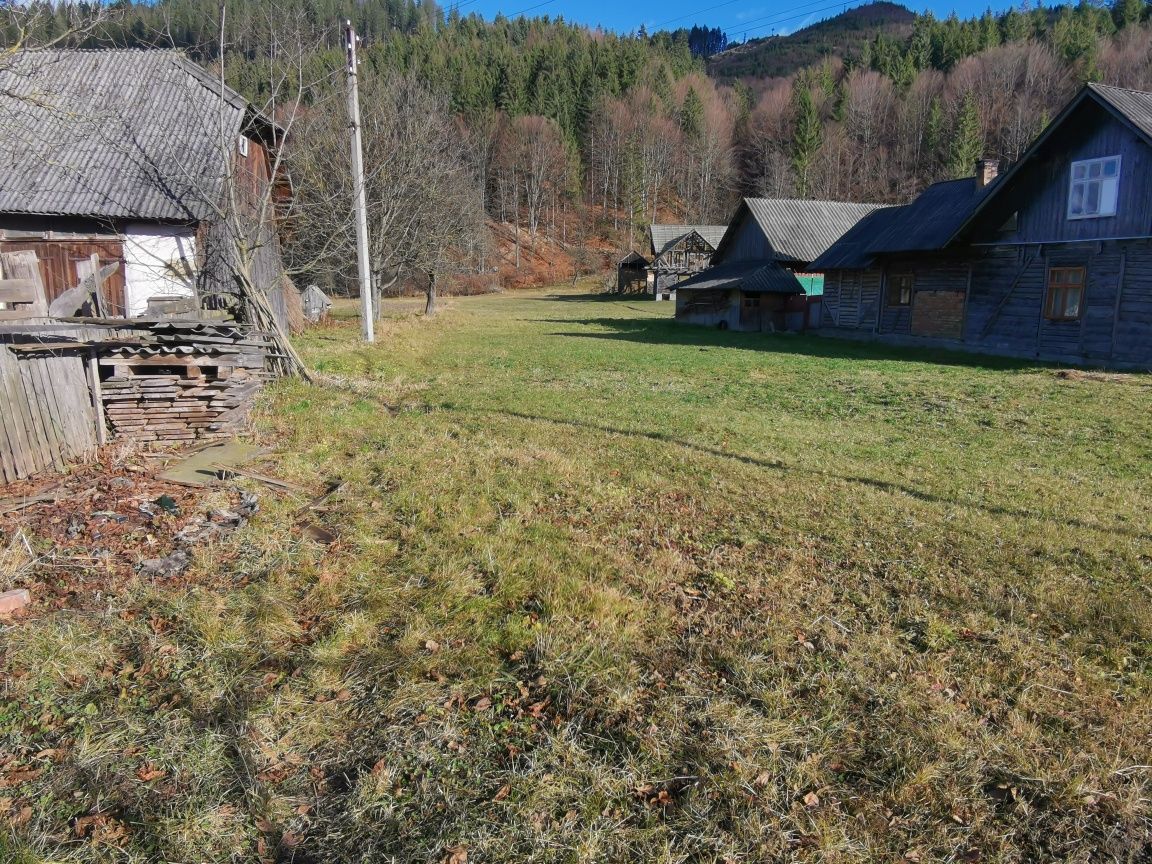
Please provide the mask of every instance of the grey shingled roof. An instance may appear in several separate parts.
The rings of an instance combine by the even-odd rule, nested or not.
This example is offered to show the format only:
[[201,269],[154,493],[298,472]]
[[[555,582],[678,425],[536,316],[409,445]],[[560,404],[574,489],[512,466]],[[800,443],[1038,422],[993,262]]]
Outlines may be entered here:
[[769,293],[804,294],[804,289],[793,273],[776,263],[754,262],[731,262],[710,267],[688,279],[674,285],[675,291],[688,290],[719,290],[738,287],[747,293]]
[[224,153],[233,153],[242,127],[254,114],[244,99],[218,81],[178,51],[52,50],[21,52],[0,68],[0,212],[158,220],[195,221],[208,217],[223,193]]
[[863,218],[881,205],[847,202],[789,199],[747,198],[743,203],[760,227],[779,261],[812,262]]
[[809,268],[812,272],[849,269],[865,269],[872,263],[873,256],[868,250],[869,245],[895,221],[900,218],[904,207],[884,207],[869,214],[862,219],[822,254],[812,262]]
[[698,233],[714,250],[718,247],[727,229],[727,225],[685,225],[659,224],[653,223],[650,227],[650,232],[654,256],[659,256],[673,247],[689,234],[693,232]]
[[878,230],[867,247],[869,254],[936,250],[944,247],[974,212],[977,206],[999,186],[1002,178],[998,178],[981,189],[973,177],[941,182],[931,185],[910,204],[900,208],[897,214]]

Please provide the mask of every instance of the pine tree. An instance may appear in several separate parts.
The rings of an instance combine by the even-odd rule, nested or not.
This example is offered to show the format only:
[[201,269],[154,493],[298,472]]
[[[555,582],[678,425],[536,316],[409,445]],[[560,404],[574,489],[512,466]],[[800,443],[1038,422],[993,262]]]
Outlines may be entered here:
[[930,103],[928,115],[925,122],[922,144],[922,163],[930,168],[934,168],[938,163],[944,139],[944,119],[942,106],[939,97],[934,97]]
[[1117,28],[1122,28],[1141,23],[1147,7],[1145,0],[1114,0],[1112,8],[1113,19]]
[[794,133],[792,151],[792,164],[796,177],[796,191],[799,198],[808,197],[810,190],[810,173],[813,162],[822,142],[822,131],[820,118],[808,87],[801,86],[794,93]]
[[958,113],[950,147],[948,167],[950,175],[957,178],[971,175],[975,163],[983,154],[984,144],[979,112],[974,95],[970,89],[965,94]]
[[703,102],[694,87],[689,87],[680,111],[680,126],[688,140],[696,140],[703,130],[704,122],[704,107]]

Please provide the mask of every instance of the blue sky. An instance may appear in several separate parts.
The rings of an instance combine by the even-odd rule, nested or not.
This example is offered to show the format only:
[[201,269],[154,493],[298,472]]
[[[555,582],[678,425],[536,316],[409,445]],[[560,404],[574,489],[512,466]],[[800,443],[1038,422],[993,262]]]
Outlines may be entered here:
[[[822,19],[833,16],[848,6],[859,5],[859,2],[837,3],[832,0],[787,0],[783,2],[767,2],[761,0],[625,0],[621,3],[610,0],[546,0],[459,0],[461,13],[478,12],[489,19],[499,12],[511,16],[521,12],[528,16],[547,15],[590,25],[600,25],[619,32],[631,32],[643,24],[650,30],[675,28],[695,24],[719,26],[732,38],[739,40],[747,33],[750,38],[789,33]],[[963,18],[978,15],[991,5],[996,10],[1007,9],[1012,3],[1002,2],[989,4],[988,0],[959,0],[924,4],[922,0],[915,4],[906,4],[916,12],[927,8],[942,18],[954,11]],[[445,9],[453,8],[451,0],[441,0]]]

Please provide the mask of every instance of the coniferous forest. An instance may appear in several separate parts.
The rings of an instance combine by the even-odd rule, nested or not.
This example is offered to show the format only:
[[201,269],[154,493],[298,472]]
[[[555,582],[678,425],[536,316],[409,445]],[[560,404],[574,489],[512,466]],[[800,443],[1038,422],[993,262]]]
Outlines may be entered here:
[[[351,18],[362,38],[361,65],[367,149],[375,155],[374,194],[378,199],[441,210],[428,216],[438,225],[450,214],[459,230],[449,242],[453,261],[476,274],[490,268],[493,241],[513,243],[518,267],[522,248],[543,236],[568,246],[642,247],[643,226],[654,220],[725,223],[741,195],[792,196],[882,202],[904,202],[932,181],[968,174],[981,155],[1015,160],[1065,101],[1087,80],[1152,90],[1152,27],[1144,0],[1118,0],[1110,7],[1083,2],[1076,6],[1018,8],[969,20],[902,13],[888,26],[862,6],[793,35],[730,47],[727,35],[705,23],[671,32],[614,34],[545,17],[486,20],[413,0],[264,0],[227,6],[223,21],[215,0],[120,1],[83,35],[84,46],[178,47],[217,70],[238,90],[279,116],[292,109],[297,121],[289,151],[301,207],[293,253],[315,279],[327,259],[336,271],[347,259],[347,228],[326,206],[348,192],[331,167],[344,161],[342,20]],[[434,193],[420,181],[420,154],[449,140],[453,143],[439,157],[458,167],[448,188]],[[101,7],[44,6],[34,36],[45,42]],[[430,272],[446,258],[444,247],[389,258],[380,270]],[[437,113],[443,121],[418,130],[398,128],[400,114],[414,110]],[[396,153],[414,147],[411,177],[384,163],[405,164]],[[382,218],[374,227],[382,250],[397,225]],[[812,63],[814,34],[830,46]],[[292,100],[283,94],[289,80],[297,85]],[[892,4],[874,4],[891,19]],[[786,73],[760,77],[758,67]],[[789,56],[806,64],[788,68]]]

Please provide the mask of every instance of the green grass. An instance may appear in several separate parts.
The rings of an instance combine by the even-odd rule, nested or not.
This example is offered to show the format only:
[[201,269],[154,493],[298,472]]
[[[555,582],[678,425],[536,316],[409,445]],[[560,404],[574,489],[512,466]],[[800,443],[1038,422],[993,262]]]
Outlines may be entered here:
[[[897,350],[801,336],[724,333],[675,325],[665,304],[541,293],[451,300],[433,321],[402,311],[384,323],[377,346],[358,345],[354,320],[314,330],[300,341],[318,383],[281,382],[266,399],[255,435],[277,453],[266,469],[316,491],[332,480],[344,486],[316,513],[303,497],[264,498],[262,516],[228,544],[199,553],[203,587],[174,591],[139,584],[101,610],[37,618],[3,632],[8,700],[0,710],[0,749],[40,774],[4,789],[10,815],[32,806],[0,851],[32,861],[443,861],[464,846],[470,862],[520,861],[1142,861],[1152,856],[1152,592],[1152,380],[1144,376],[1060,377],[1053,368],[1000,360]],[[301,520],[315,519],[340,537],[330,548],[302,538]],[[72,820],[96,812],[106,821],[81,831]]]

